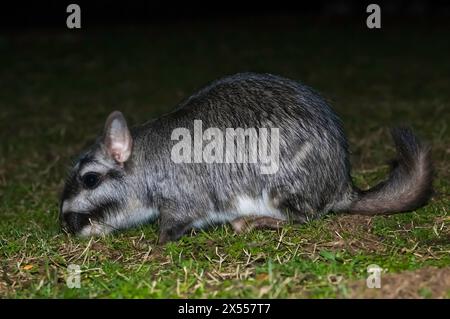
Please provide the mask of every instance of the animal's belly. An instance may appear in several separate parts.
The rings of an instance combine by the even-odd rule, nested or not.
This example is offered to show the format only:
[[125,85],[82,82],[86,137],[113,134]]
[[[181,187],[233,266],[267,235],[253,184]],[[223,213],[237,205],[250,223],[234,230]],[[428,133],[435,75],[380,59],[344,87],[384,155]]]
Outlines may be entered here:
[[271,217],[283,220],[287,218],[280,210],[273,206],[272,202],[268,196],[266,191],[261,196],[254,198],[245,195],[237,197],[233,202],[232,208],[226,211],[213,211],[207,212],[206,217],[196,221],[191,225],[195,228],[202,228],[209,225],[214,225],[226,223],[240,217],[253,216],[260,216]]

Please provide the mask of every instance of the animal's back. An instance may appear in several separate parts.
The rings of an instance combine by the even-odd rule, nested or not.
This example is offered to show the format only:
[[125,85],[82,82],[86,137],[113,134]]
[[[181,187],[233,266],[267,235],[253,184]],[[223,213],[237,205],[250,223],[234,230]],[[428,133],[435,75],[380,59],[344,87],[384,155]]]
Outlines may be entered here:
[[[215,207],[215,210],[225,210],[230,204],[230,200],[238,197],[253,198],[268,197],[271,203],[276,199],[281,209],[288,208],[298,214],[314,217],[331,209],[337,209],[348,204],[347,197],[352,195],[347,150],[347,144],[339,119],[322,97],[311,89],[295,81],[268,74],[243,73],[217,80],[181,103],[177,110],[152,125],[159,125],[153,131],[158,131],[159,137],[149,134],[155,141],[170,140],[170,135],[174,129],[181,127],[193,132],[194,120],[201,121],[203,130],[210,128],[217,128],[224,132],[228,128],[269,128],[279,128],[279,168],[274,174],[261,174],[261,163],[252,164],[206,163],[175,163],[164,162],[171,167],[164,167],[161,171],[170,172],[179,190],[174,196],[186,198],[186,202],[195,201],[191,206]],[[165,150],[163,156],[167,157],[173,146],[173,141]],[[244,152],[248,154],[248,143]]]

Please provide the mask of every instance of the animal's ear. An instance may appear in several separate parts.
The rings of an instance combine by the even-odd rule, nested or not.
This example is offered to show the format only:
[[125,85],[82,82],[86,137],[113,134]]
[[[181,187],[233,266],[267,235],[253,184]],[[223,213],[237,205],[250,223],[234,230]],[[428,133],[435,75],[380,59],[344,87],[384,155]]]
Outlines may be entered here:
[[106,121],[104,132],[104,139],[103,141],[107,154],[113,158],[117,163],[122,164],[127,161],[131,154],[132,146],[132,138],[125,119],[122,113],[118,111],[113,111],[108,117]]

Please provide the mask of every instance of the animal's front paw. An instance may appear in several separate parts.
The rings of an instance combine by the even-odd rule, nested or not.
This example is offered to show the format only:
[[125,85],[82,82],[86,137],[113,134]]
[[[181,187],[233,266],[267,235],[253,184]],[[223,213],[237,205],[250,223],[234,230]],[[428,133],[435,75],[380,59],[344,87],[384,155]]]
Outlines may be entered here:
[[159,245],[163,245],[168,242],[172,241],[176,241],[180,238],[181,238],[188,228],[185,224],[177,224],[172,226],[163,228],[161,229],[159,237],[158,242]]

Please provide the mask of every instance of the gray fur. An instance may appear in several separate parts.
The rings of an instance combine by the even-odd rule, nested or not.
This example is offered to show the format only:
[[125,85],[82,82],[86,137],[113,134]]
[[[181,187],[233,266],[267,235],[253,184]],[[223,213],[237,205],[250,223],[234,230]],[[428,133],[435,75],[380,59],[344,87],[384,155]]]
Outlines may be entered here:
[[[347,141],[338,117],[324,99],[311,89],[297,82],[274,75],[243,73],[217,80],[185,100],[172,112],[162,117],[131,129],[132,147],[131,156],[124,162],[118,162],[111,154],[105,135],[91,148],[82,155],[70,174],[65,186],[61,203],[62,224],[71,232],[82,235],[101,234],[158,219],[160,223],[161,241],[178,239],[189,228],[227,222],[242,216],[254,215],[267,216],[301,223],[322,216],[331,211],[346,211],[371,214],[400,212],[417,208],[427,202],[431,189],[431,167],[428,148],[424,147],[409,130],[398,130],[394,136],[401,157],[389,180],[371,190],[363,191],[356,189],[351,181]],[[280,129],[280,159],[278,172],[271,175],[260,174],[259,164],[175,163],[171,161],[171,150],[176,141],[170,140],[173,129],[184,127],[192,130],[194,119],[203,121],[203,127],[231,128],[276,127]],[[92,190],[85,190],[80,183],[80,174],[90,170],[100,172],[103,177],[99,186]],[[112,117],[123,121],[119,127],[126,124],[120,113],[113,113]],[[111,131],[107,124],[104,135]]]

